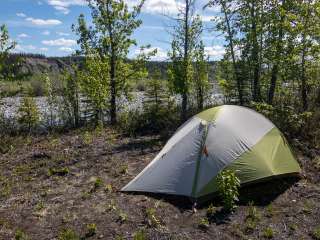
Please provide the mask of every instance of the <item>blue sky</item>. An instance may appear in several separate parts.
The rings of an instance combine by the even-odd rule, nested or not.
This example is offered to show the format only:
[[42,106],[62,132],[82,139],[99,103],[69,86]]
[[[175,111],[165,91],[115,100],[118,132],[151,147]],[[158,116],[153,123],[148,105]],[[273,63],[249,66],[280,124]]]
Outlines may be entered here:
[[[11,38],[17,42],[18,44],[15,50],[17,52],[40,53],[49,56],[66,56],[77,50],[76,37],[71,30],[71,25],[76,22],[80,13],[84,13],[89,23],[91,20],[90,11],[86,4],[85,0],[0,0],[0,24],[7,24]],[[140,16],[143,22],[142,26],[133,34],[138,43],[138,47],[132,47],[129,57],[133,57],[139,50],[139,46],[149,44],[154,48],[158,48],[158,53],[153,60],[162,60],[166,59],[168,49],[170,48],[170,36],[166,30],[166,26],[171,24],[167,18],[163,16],[163,13],[174,15],[177,11],[177,4],[180,4],[174,0],[147,0]],[[203,34],[203,40],[206,46],[206,50],[211,59],[218,59],[224,54],[224,40],[217,32],[205,31]],[[212,17],[217,15],[217,9],[203,11],[202,8],[206,1],[204,0],[198,0],[196,11],[203,17],[205,29],[213,28],[213,23],[208,21]],[[129,5],[135,4],[137,0],[127,0]]]

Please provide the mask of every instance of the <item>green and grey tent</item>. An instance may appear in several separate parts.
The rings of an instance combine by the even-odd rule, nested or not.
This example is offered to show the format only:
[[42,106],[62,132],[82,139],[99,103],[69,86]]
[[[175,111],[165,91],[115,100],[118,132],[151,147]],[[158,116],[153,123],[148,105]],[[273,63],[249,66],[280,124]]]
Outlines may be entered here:
[[121,190],[123,191],[159,193],[181,195],[196,199],[204,197],[217,191],[216,176],[224,169],[231,169],[235,171],[242,185],[284,175],[300,173],[300,167],[292,153],[285,138],[273,123],[260,114],[248,108],[237,106],[226,105],[207,110],[195,116],[180,127],[160,152],[146,168]]

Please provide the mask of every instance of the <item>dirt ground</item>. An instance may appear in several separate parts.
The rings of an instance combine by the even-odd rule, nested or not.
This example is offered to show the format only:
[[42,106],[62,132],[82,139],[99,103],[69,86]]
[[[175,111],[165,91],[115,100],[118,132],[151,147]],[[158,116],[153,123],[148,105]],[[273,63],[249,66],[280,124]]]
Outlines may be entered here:
[[93,133],[82,130],[72,131],[68,133],[36,137],[19,137],[2,139],[2,153],[0,153],[0,239],[57,239],[61,240],[90,239],[191,239],[195,240],[208,239],[320,239],[320,153],[314,150],[306,156],[300,152],[299,147],[294,147],[303,171],[301,178],[286,178],[243,188],[238,206],[233,213],[228,214],[223,211],[219,199],[215,199],[199,207],[196,213],[192,212],[188,199],[158,195],[126,194],[118,191],[152,160],[164,144],[157,136],[131,138],[125,137],[109,129]]

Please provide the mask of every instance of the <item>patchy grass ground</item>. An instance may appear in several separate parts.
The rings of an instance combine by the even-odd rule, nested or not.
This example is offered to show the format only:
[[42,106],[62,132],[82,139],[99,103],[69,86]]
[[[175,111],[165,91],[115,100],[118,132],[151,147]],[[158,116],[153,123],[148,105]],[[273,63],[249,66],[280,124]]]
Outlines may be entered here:
[[133,138],[128,138],[108,129],[100,132],[75,131],[61,135],[53,135],[37,137],[1,138],[0,171],[0,239],[55,239],[64,240],[89,239],[200,239],[320,239],[320,152],[313,151],[306,157],[296,150],[303,169],[302,179],[279,179],[272,182],[247,187],[241,190],[241,201],[234,213],[228,215],[221,211],[221,203],[216,199],[203,206],[194,214],[191,210],[191,204],[186,199],[153,195],[124,194],[118,191],[151,161],[163,145],[157,136]]

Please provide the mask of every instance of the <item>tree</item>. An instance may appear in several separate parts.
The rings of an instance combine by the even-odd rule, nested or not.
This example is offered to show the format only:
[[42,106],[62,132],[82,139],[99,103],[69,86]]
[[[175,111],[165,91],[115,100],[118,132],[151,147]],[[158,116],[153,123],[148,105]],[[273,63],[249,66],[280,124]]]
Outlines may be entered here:
[[16,44],[15,42],[10,41],[10,39],[7,27],[5,26],[7,25],[1,25],[0,28],[0,81],[5,79],[5,74],[6,62],[7,58],[8,60],[9,52],[15,48]]
[[171,52],[168,54],[172,62],[169,69],[169,79],[171,88],[173,92],[180,95],[182,100],[181,109],[181,121],[185,121],[187,117],[188,95],[191,89],[191,85],[193,80],[193,66],[195,48],[199,42],[200,36],[202,32],[202,23],[199,15],[195,15],[195,0],[183,0],[183,6],[180,7],[178,15],[175,19],[176,24],[173,28],[173,30],[171,33],[173,39],[171,45]]
[[81,126],[80,125],[80,89],[79,76],[80,72],[77,68],[76,66],[72,66],[72,72],[65,70],[63,76],[63,85],[64,83],[63,90],[64,103],[66,106],[68,116],[69,114],[69,119],[71,119],[72,125],[72,126],[77,127]]
[[18,110],[18,121],[22,126],[26,126],[28,130],[29,134],[31,131],[37,124],[40,120],[40,118],[37,106],[33,98],[31,97],[23,97],[21,100],[20,106]]
[[79,85],[81,90],[87,98],[87,105],[91,105],[93,109],[93,113],[96,125],[99,122],[103,122],[103,111],[109,106],[107,100],[110,96],[109,83],[108,85],[110,75],[104,74],[110,69],[109,62],[106,58],[102,58],[98,55],[91,55],[85,59],[85,64],[83,70],[79,72]]
[[204,106],[204,100],[208,95],[210,85],[209,81],[208,72],[208,59],[205,54],[204,44],[201,40],[200,42],[196,48],[195,55],[195,69],[194,73],[195,73],[194,79],[195,79],[194,83],[194,87],[196,95],[197,103],[197,107],[199,112],[203,110]]
[[103,77],[110,82],[104,82],[104,84],[109,86],[110,112],[111,123],[114,124],[117,122],[117,108],[116,101],[122,90],[125,83],[125,79],[119,79],[119,76],[122,70],[119,69],[119,65],[124,66],[130,46],[137,44],[135,40],[131,38],[134,31],[136,29],[141,25],[142,21],[137,19],[145,0],[140,0],[138,5],[133,7],[131,12],[127,4],[124,0],[87,0],[90,7],[94,26],[89,28],[86,25],[83,14],[79,16],[78,23],[78,27],[73,27],[74,30],[79,36],[78,44],[79,43],[83,53],[87,55],[94,54],[98,54],[100,59],[105,63],[106,60],[109,66],[107,71],[100,73],[104,75],[108,74],[108,77]]
[[235,26],[238,20],[235,18],[237,9],[231,7],[233,3],[234,5],[234,1],[230,0],[212,0],[204,7],[206,8],[208,7],[221,6],[222,17],[214,19],[217,23],[216,28],[219,32],[220,31],[225,34],[225,36],[227,43],[227,50],[231,57],[232,64],[233,68],[233,78],[236,82],[238,92],[238,96],[240,105],[244,105],[243,87],[243,83],[241,77],[238,61],[236,58],[236,54],[235,45],[237,41],[236,37],[237,33],[237,29]]

